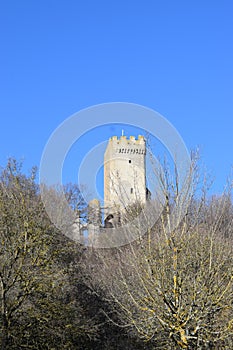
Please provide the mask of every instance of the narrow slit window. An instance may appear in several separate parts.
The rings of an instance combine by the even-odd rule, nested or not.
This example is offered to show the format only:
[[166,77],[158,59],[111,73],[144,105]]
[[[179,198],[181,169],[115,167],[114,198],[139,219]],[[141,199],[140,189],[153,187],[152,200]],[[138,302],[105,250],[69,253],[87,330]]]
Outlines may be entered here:
[[133,188],[131,188],[131,195],[133,192]]
[[131,163],[131,160],[129,160],[129,163]]

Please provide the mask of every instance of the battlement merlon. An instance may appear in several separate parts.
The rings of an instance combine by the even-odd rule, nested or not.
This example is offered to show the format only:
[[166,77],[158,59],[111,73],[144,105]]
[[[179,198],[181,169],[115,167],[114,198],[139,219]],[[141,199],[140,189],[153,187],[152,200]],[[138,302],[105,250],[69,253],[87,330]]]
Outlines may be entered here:
[[112,136],[109,140],[109,142],[114,143],[119,143],[123,142],[121,143],[128,142],[138,144],[145,144],[145,139],[143,135],[138,135],[138,139],[135,138],[135,136],[130,136],[128,139],[127,136],[124,135],[119,137],[115,136]]

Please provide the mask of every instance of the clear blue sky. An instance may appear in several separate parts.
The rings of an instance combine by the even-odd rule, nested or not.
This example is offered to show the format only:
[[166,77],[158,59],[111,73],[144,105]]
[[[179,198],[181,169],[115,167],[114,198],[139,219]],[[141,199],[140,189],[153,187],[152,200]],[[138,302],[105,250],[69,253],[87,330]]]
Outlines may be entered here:
[[[0,164],[5,165],[7,157],[24,158],[27,170],[34,165],[39,165],[43,149],[50,135],[56,127],[68,117],[83,108],[99,103],[116,101],[131,102],[144,105],[157,111],[167,118],[180,133],[189,149],[200,146],[202,158],[208,169],[216,179],[214,190],[221,191],[232,164],[233,134],[233,6],[232,0],[213,1],[157,0],[133,1],[129,0],[105,1],[48,0],[34,1],[25,0],[17,1],[1,1],[0,10],[1,52],[0,59],[0,113],[1,117]],[[109,137],[113,130],[109,129],[105,139]]]

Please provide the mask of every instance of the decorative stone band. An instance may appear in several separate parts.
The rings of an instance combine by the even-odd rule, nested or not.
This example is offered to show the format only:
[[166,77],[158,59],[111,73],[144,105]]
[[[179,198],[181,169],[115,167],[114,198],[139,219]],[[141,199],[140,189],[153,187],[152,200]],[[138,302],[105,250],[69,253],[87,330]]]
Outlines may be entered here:
[[146,150],[135,148],[119,148],[115,151],[118,153],[136,154],[142,154],[142,155],[146,154]]

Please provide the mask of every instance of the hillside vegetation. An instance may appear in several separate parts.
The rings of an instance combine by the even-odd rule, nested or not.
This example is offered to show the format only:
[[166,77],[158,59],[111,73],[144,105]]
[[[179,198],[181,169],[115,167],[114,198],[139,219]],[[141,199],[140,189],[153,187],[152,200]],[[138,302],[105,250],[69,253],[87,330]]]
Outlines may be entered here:
[[[195,186],[200,188],[200,182],[191,187],[193,191],[187,208],[180,201],[179,188],[169,175],[160,179],[165,198],[164,209],[153,227],[140,236],[140,228],[132,226],[132,230],[137,230],[138,240],[123,247],[111,249],[92,249],[74,242],[58,231],[46,214],[35,179],[36,172],[33,168],[29,175],[23,174],[20,163],[11,158],[0,174],[0,344],[1,350],[14,349],[84,349],[110,350],[117,349],[233,349],[233,209],[230,184],[223,195],[209,198],[204,188],[196,195]],[[72,210],[85,210],[81,195],[76,185],[68,185],[64,189]],[[175,207],[177,223],[171,225]],[[192,181],[196,182],[196,177],[192,177]]]

